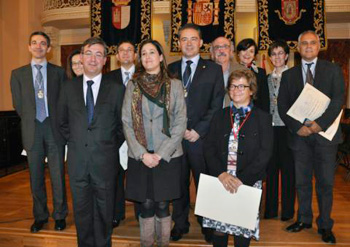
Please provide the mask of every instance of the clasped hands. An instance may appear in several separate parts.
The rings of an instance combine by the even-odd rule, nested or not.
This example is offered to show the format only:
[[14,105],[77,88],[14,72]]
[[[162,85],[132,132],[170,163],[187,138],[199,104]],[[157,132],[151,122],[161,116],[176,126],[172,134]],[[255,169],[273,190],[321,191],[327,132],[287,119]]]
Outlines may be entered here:
[[313,121],[307,120],[309,121],[305,121],[304,125],[299,129],[297,133],[299,136],[306,137],[312,134],[318,133],[318,132],[322,131],[322,128],[314,121]]
[[240,179],[226,172],[222,172],[218,177],[219,181],[223,184],[224,188],[232,194],[237,192],[239,186],[243,184]]
[[160,160],[162,159],[161,156],[155,153],[151,154],[153,153],[145,153],[144,152],[142,161],[147,167],[152,168],[153,168],[159,165]]

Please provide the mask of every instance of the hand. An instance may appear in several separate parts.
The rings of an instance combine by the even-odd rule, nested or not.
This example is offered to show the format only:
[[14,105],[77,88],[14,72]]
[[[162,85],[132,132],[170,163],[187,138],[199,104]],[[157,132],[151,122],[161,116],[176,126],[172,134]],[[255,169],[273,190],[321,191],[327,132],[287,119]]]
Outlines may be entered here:
[[236,193],[237,191],[239,186],[243,184],[237,177],[233,176],[230,174],[226,172],[222,172],[218,177],[218,178],[223,185],[225,189],[231,193]]
[[309,125],[310,123],[310,125],[309,129],[313,132],[311,133],[318,133],[323,130],[322,129],[315,121],[310,121]]
[[188,140],[190,142],[196,142],[199,138],[200,137],[198,133],[193,129],[192,130],[188,131],[190,130],[186,130],[184,135],[184,139]]
[[147,167],[152,168],[156,167],[159,164],[159,160],[157,156],[155,156],[155,154],[146,153],[143,155],[143,159],[142,161]]
[[305,137],[311,135],[313,133],[310,129],[310,128],[306,126],[302,126],[298,131],[297,134],[300,136]]

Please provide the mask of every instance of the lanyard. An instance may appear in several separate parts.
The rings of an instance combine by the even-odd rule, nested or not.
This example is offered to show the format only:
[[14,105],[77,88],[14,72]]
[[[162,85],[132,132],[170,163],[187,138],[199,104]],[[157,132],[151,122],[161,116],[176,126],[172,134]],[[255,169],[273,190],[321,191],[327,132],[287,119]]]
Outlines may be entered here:
[[234,137],[236,139],[238,134],[239,134],[240,129],[241,129],[250,116],[251,115],[251,111],[247,114],[243,121],[239,126],[237,132],[235,132],[234,127],[233,112],[231,108],[230,107],[231,122],[231,126]]

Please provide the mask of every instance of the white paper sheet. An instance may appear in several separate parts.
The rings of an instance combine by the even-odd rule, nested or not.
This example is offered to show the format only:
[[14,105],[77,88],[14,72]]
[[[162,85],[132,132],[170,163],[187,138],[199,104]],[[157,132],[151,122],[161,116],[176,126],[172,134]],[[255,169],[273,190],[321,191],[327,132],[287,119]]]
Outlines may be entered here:
[[332,141],[333,138],[336,133],[337,130],[340,122],[343,111],[342,109],[341,111],[336,119],[332,124],[326,131],[327,132],[322,131],[317,134],[319,134],[330,141]]
[[301,93],[298,98],[291,107],[288,111],[287,114],[298,121],[304,123],[305,119],[308,119],[312,121],[318,118],[324,113],[328,106],[330,102],[330,98],[320,91],[311,85],[307,83],[304,87]]
[[119,157],[120,163],[124,170],[127,170],[128,166],[127,168],[128,156],[128,147],[126,141],[124,141],[124,142],[119,149]]
[[236,193],[232,194],[227,191],[226,190],[218,179],[218,178],[203,174],[200,174],[200,178],[198,187],[197,196],[195,207],[195,214],[226,223],[235,225],[254,230],[256,226],[256,222],[258,214],[262,190],[245,185],[241,185]]

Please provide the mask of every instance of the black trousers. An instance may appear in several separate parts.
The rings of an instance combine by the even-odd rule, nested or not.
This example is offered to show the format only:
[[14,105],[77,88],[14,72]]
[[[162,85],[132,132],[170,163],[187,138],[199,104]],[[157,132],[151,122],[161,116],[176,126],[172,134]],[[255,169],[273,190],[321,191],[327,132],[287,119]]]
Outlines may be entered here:
[[[207,170],[203,153],[203,143],[202,139],[198,139],[196,142],[192,143],[185,140],[183,142],[183,146],[184,152],[181,173],[181,189],[182,195],[179,199],[173,200],[173,211],[172,218],[175,224],[173,227],[182,230],[186,230],[189,228],[190,224],[188,220],[189,213],[190,199],[189,191],[190,181],[190,171],[191,169],[195,181],[196,189],[198,185],[200,173],[206,174]],[[200,217],[199,222],[201,221]]]
[[270,218],[277,217],[278,213],[279,195],[279,176],[281,173],[281,217],[288,218],[293,218],[294,214],[295,194],[295,170],[292,151],[288,146],[287,141],[287,137],[288,131],[285,126],[273,126],[274,132],[274,150],[272,159],[268,166],[266,182],[266,195],[265,214],[265,218]]
[[82,178],[76,178],[70,174],[70,185],[72,194],[73,202],[74,215],[77,233],[78,243],[78,247],[111,247],[112,223],[114,213],[115,187],[116,175],[111,178],[103,180],[97,180],[87,172]]
[[65,185],[64,160],[64,146],[60,145],[57,145],[53,135],[49,118],[47,118],[41,123],[36,120],[35,127],[34,143],[31,149],[27,151],[30,175],[31,189],[33,200],[33,214],[35,219],[40,221],[45,220],[49,217],[49,213],[47,205],[47,195],[45,183],[45,157],[48,157],[48,164],[50,175],[52,188],[53,202],[53,210],[52,217],[56,220],[63,219],[67,216],[68,210]]
[[335,167],[337,147],[337,144],[329,145],[320,145],[315,138],[315,134],[310,136],[305,138],[300,137],[296,137],[296,147],[293,151],[295,159],[296,183],[297,194],[299,206],[298,215],[298,220],[304,223],[311,224],[313,219],[312,204],[312,194],[313,190],[312,179],[314,173],[316,182],[315,185],[319,211],[319,215],[316,221],[319,229],[332,229],[334,221],[330,218],[333,201],[333,191]]
[[117,176],[116,181],[115,196],[114,215],[113,219],[116,220],[121,220],[125,218],[125,192],[124,188],[125,170],[118,164],[119,167]]

